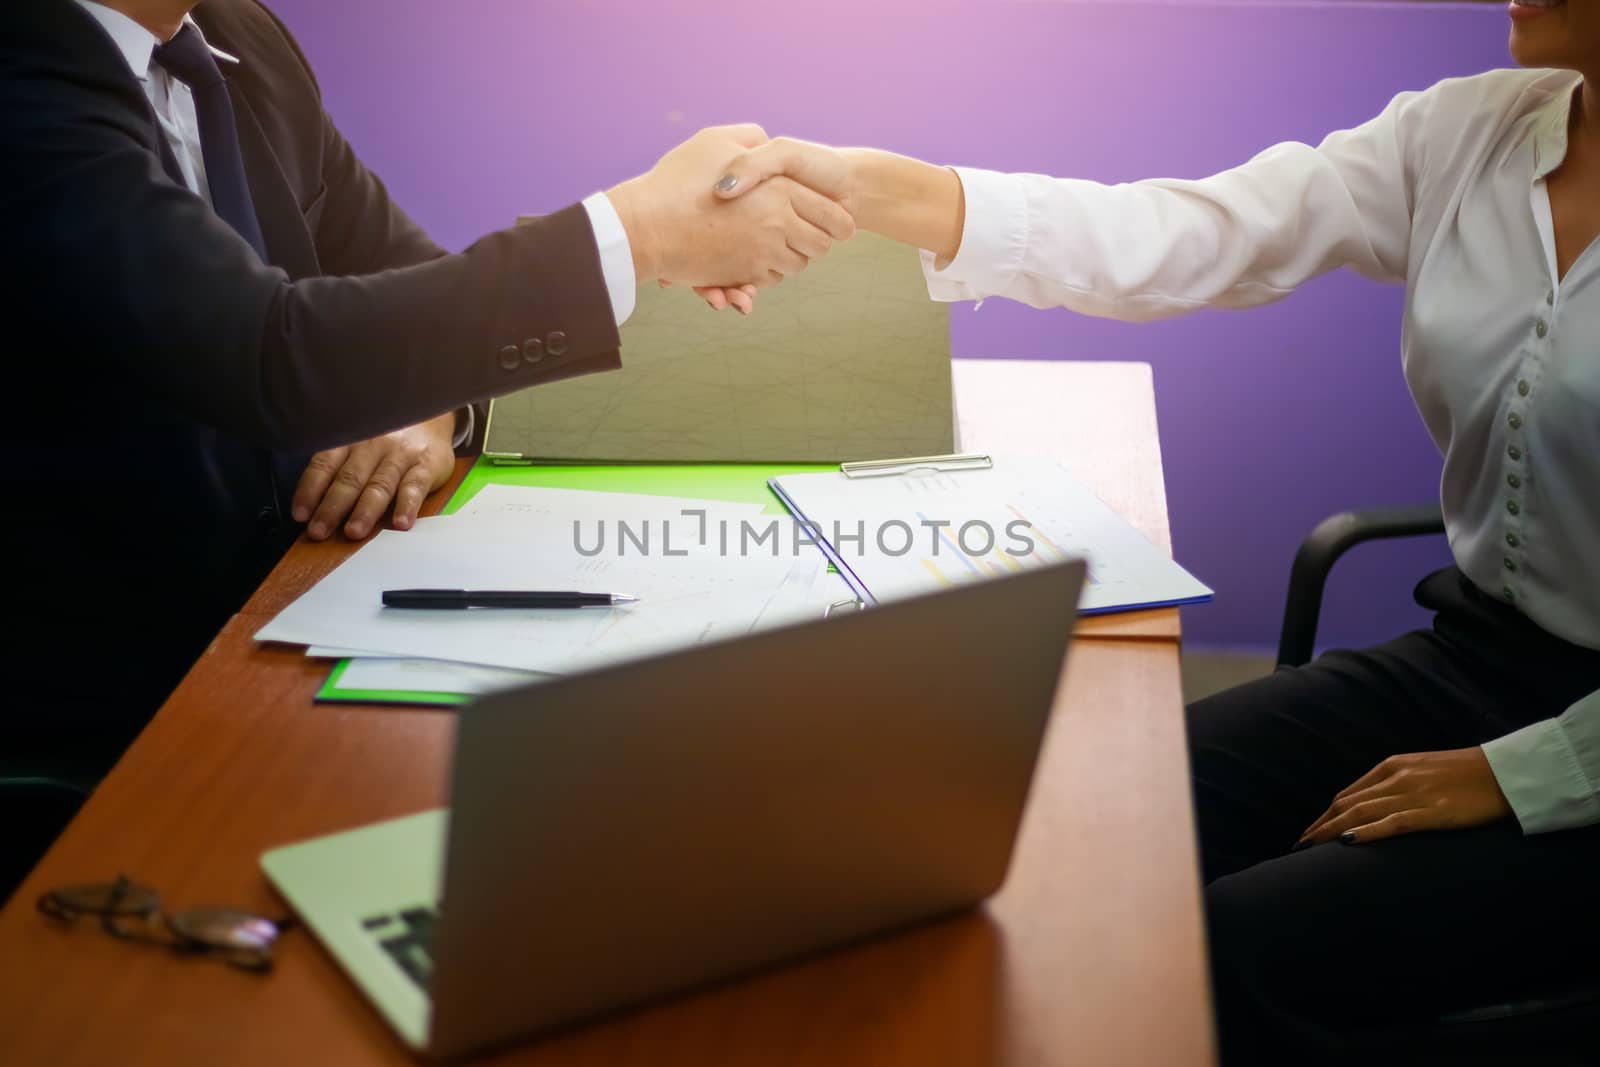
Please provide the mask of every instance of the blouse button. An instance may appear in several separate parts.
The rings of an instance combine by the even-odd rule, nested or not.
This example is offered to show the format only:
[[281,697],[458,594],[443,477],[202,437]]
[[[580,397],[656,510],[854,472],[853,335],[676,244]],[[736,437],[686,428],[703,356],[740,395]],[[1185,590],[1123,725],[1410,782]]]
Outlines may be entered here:
[[1517,564],[1510,558],[1508,557],[1503,560],[1505,568],[1508,572],[1515,572],[1517,569]]
[[1511,459],[1519,462],[1522,457],[1522,453],[1519,447],[1515,445],[1511,445],[1508,449],[1508,454]]
[[1520,429],[1523,422],[1522,417],[1517,413],[1513,412],[1508,417],[1508,424],[1513,429]]
[[1545,320],[1542,319],[1537,322],[1535,329],[1536,336],[1542,339],[1545,338],[1548,332],[1548,326]]
[[1548,290],[1545,299],[1547,306],[1553,306],[1554,290]]
[[1508,476],[1507,481],[1511,488],[1515,489],[1520,488],[1522,483],[1520,477],[1514,473],[1509,475]]
[[1518,536],[1512,532],[1508,532],[1505,536],[1505,540],[1508,546],[1514,548],[1518,546],[1520,542]]
[[1520,506],[1516,500],[1509,500],[1506,504],[1506,508],[1510,514],[1515,515],[1520,514]]
[[1529,381],[1523,380],[1518,382],[1517,389],[1519,396],[1527,397],[1531,389]]

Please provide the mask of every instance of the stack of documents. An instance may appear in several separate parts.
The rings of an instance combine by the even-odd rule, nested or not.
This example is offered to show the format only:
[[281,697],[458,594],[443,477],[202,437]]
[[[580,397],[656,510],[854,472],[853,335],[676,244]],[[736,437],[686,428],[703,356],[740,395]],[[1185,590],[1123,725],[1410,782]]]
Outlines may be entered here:
[[[834,608],[875,604],[1076,557],[1089,562],[1080,611],[1091,613],[1203,601],[1212,593],[1106,506],[1058,464],[1048,459],[968,456],[867,465],[871,473],[841,470],[779,475],[768,482],[791,514],[767,515],[761,503],[499,484],[486,485],[452,516],[423,519],[407,532],[384,531],[257,633],[258,640],[305,645],[308,654],[341,660],[319,698],[388,702],[456,703],[497,689],[824,616]],[[415,589],[565,591],[636,596],[638,602],[605,608],[409,610],[382,607],[385,590]],[[946,464],[944,460],[981,460],[977,466]]]
[[[536,676],[581,670],[821,616],[833,602],[853,597],[789,517],[766,515],[754,504],[571,490],[490,485],[454,516],[422,519],[408,532],[384,531],[255,634],[258,640],[306,645],[310,654],[351,659],[338,677],[342,689],[476,694],[528,681]],[[567,591],[637,596],[637,603],[602,608],[411,610],[382,607],[383,591],[409,588]]]
[[[1179,566],[1055,462],[1044,458],[995,458],[980,456],[907,461],[900,470],[882,464],[872,473],[824,472],[775,477],[770,484],[794,516],[809,524],[841,574],[866,605],[1076,558],[1087,560],[1088,572],[1079,610],[1084,614],[1193,603],[1211,599],[1212,591]],[[980,459],[981,466],[946,464],[942,461]]]

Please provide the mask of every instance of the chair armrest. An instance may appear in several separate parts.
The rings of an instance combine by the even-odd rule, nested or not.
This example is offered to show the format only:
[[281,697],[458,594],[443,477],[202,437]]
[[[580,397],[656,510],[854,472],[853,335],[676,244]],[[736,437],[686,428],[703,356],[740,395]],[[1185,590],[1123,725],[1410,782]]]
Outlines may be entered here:
[[87,799],[92,791],[90,787],[82,783],[60,778],[30,775],[18,775],[12,776],[0,775],[0,795],[9,792],[37,792],[55,794],[71,799],[79,803]]
[[1367,541],[1443,533],[1445,529],[1441,510],[1438,505],[1367,509],[1339,513],[1323,521],[1315,528],[1298,549],[1292,568],[1277,660],[1278,666],[1299,666],[1309,661],[1312,654],[1326,579],[1336,561],[1354,546]]

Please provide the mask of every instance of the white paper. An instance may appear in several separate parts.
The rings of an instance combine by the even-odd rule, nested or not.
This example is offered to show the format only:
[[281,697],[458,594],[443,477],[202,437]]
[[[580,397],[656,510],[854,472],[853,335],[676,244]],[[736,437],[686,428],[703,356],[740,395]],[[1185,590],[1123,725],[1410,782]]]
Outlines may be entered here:
[[831,614],[857,610],[858,598],[841,576],[829,570],[826,558],[818,551],[814,562],[803,560],[798,562],[789,579],[769,604],[753,629],[764,629],[819,620]]
[[309,658],[332,659],[383,658],[409,659],[413,658],[390,653],[386,653],[369,650],[341,648],[330,646],[312,645],[305,648],[305,655]]
[[[796,562],[784,584],[771,600],[752,629],[758,629],[820,619],[843,610],[855,610],[858,599],[843,578],[829,570],[826,558],[819,551],[814,559],[802,558]],[[430,660],[394,653],[311,644],[304,651],[308,658],[372,661],[382,659],[405,660],[419,665],[430,663],[447,664],[451,661]],[[442,689],[446,693],[456,690]]]
[[[749,632],[789,582],[797,562],[816,568],[817,549],[800,542],[788,517],[757,515],[736,517],[664,516],[658,504],[645,505],[625,534],[629,504],[625,499],[566,509],[560,520],[544,515],[492,513],[423,519],[407,532],[384,531],[257,633],[258,640],[344,648],[528,670],[572,671]],[[382,608],[381,592],[398,588],[516,589],[624,593],[640,597],[640,603],[613,608],[444,611],[408,611]]]
[[[414,692],[479,696],[555,677],[554,673],[523,671],[429,659],[375,655],[355,650],[309,649],[307,653],[349,659],[333,691]],[[821,619],[832,610],[854,610],[855,596],[839,575],[827,571],[826,562],[819,553],[815,564],[797,565],[779,596],[775,598],[756,625],[758,629]]]
[[1079,608],[1086,612],[1208,599],[1212,593],[1052,460],[1028,458],[996,459],[993,469],[944,472],[925,470],[894,476],[850,479],[834,471],[791,475],[776,480],[791,504],[830,543],[871,599],[886,601],[1076,558],[1086,559],[1089,568]]

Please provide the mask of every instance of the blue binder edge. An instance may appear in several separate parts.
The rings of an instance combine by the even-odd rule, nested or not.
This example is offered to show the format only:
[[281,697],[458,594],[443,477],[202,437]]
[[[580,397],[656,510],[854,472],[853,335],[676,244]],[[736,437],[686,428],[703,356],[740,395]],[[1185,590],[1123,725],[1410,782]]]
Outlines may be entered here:
[[[844,560],[828,539],[815,535],[813,540],[835,568],[863,605],[874,605],[878,602],[855,573]],[[782,488],[777,477],[768,478],[768,486],[792,517],[807,527],[810,532],[820,535],[820,529],[804,515]]]
[[1142,603],[1125,604],[1094,608],[1079,608],[1080,616],[1090,616],[1144,610],[1151,610],[1168,607],[1178,607],[1209,602],[1214,599],[1214,592],[1198,596]]

